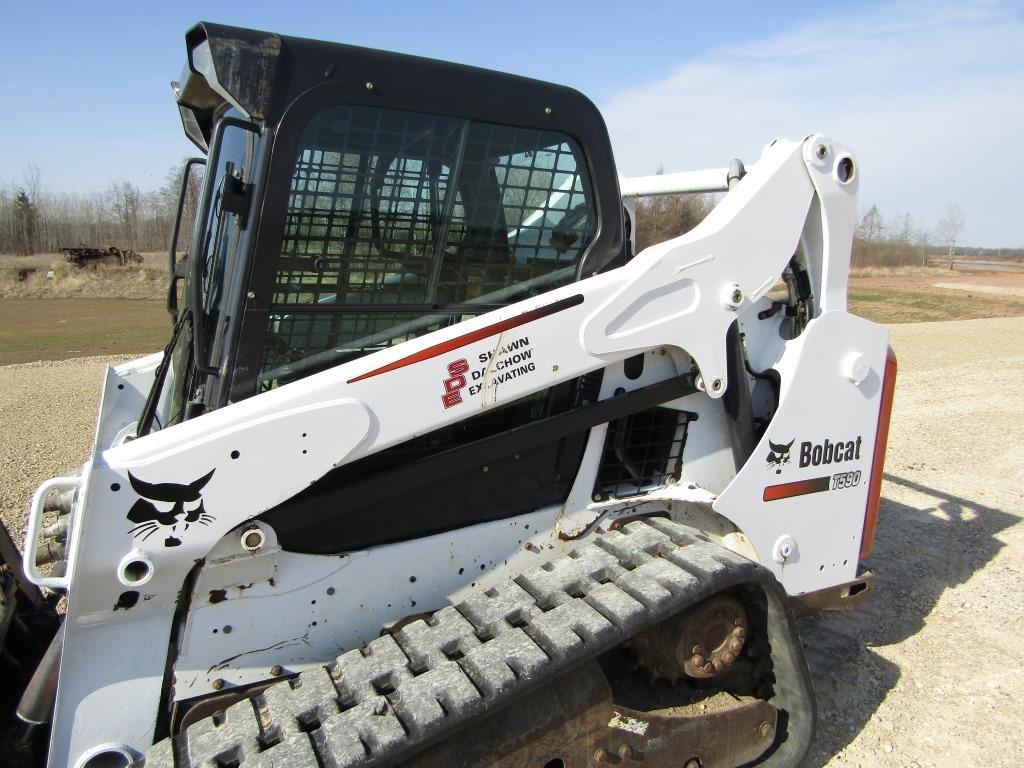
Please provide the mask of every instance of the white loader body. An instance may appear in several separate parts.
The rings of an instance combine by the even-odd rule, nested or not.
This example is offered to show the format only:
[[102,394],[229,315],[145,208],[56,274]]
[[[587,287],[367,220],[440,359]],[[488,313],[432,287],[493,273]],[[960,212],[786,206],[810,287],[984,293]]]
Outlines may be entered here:
[[[377,636],[383,627],[479,589],[573,547],[576,536],[625,516],[664,514],[765,565],[794,596],[850,582],[857,576],[887,358],[888,330],[846,312],[847,275],[858,180],[849,150],[817,134],[800,142],[775,141],[695,230],[648,248],[624,266],[344,364],[137,439],[127,439],[161,357],[152,356],[108,370],[93,456],[76,478],[58,479],[43,487],[77,487],[66,576],[45,578],[30,564],[26,569],[37,584],[69,590],[69,604],[50,765],[78,765],[100,748],[142,752],[152,740],[170,644],[173,649],[173,695],[178,701],[316,666]],[[662,406],[698,415],[689,428],[679,478],[634,497],[597,499],[592,492],[607,425],[591,429],[584,458],[566,503],[524,515],[336,556],[283,552],[271,527],[253,518],[306,488],[332,468],[590,371],[605,369],[599,399],[681,375],[696,366],[699,390]],[[778,372],[778,410],[744,464],[736,466],[720,399],[730,386],[725,334],[737,320],[751,370]],[[204,515],[191,524],[136,526],[126,519],[141,485],[194,483],[204,478],[196,493]],[[773,306],[768,294],[799,247],[814,288],[813,315],[797,338],[783,338],[784,314],[757,318]],[[625,197],[687,190],[687,176],[622,180]],[[31,564],[44,493],[35,501],[27,547]],[[642,375],[630,380],[622,361],[643,354]],[[187,618],[172,637],[183,584],[187,590]],[[713,188],[714,172],[688,178],[700,189]]]

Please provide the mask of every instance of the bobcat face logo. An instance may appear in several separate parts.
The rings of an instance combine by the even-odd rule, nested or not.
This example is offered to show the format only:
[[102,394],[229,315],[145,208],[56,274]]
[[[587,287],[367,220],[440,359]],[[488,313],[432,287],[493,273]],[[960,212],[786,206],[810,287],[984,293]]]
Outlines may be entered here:
[[212,469],[208,474],[188,484],[164,483],[155,484],[146,482],[128,473],[132,487],[140,496],[127,515],[129,521],[136,524],[129,532],[134,537],[144,541],[157,532],[166,532],[164,547],[180,546],[182,542],[179,536],[193,524],[207,526],[217,518],[205,511],[200,492],[216,472]]
[[780,474],[784,465],[790,463],[790,450],[795,441],[795,438],[786,444],[782,444],[774,443],[769,439],[770,450],[766,458],[767,468],[772,469],[773,467],[776,474]]

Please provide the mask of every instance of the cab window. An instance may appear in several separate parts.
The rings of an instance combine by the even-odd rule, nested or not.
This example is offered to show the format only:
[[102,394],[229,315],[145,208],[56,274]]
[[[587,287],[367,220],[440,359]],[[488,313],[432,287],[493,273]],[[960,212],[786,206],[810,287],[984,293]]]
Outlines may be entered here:
[[427,114],[342,105],[318,113],[305,128],[294,163],[283,238],[277,264],[259,383],[262,390],[438,329],[575,280],[577,268],[597,230],[596,201],[582,151],[572,138],[556,132],[503,126]]

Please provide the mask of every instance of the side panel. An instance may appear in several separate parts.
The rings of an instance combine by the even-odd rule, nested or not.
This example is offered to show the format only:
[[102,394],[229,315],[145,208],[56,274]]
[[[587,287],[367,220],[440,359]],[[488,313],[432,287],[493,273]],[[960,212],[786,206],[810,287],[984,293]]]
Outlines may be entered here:
[[558,507],[551,507],[534,513],[339,556],[304,555],[281,551],[274,546],[272,530],[267,529],[268,543],[258,556],[245,553],[235,536],[224,541],[197,580],[175,667],[175,698],[179,700],[213,692],[216,679],[235,686],[269,678],[277,665],[287,674],[310,668],[377,637],[381,629],[408,616],[438,610],[450,596],[463,597],[508,575],[542,563],[572,545],[553,534]]
[[[854,579],[856,575],[887,350],[888,329],[844,312],[828,312],[810,322],[802,335],[790,343],[778,366],[782,379],[780,409],[748,461],[714,503],[714,510],[734,522],[750,539],[761,563],[772,569],[790,594],[800,594]],[[850,379],[852,361],[859,357],[866,366],[860,382]]]
[[[182,450],[157,450],[146,462],[130,461],[119,476],[108,473],[110,457],[136,450],[182,430],[174,428],[103,451],[87,465],[76,506],[68,566],[72,584],[66,621],[66,632],[49,758],[51,766],[75,765],[89,749],[104,742],[137,746],[151,743],[167,664],[172,622],[187,573],[206,556],[225,531],[217,531],[209,542],[195,536],[220,520],[232,528],[232,513],[285,499],[309,483],[298,466],[319,477],[363,440],[371,430],[371,418],[363,405],[349,399],[321,401],[314,397],[311,404],[292,403],[239,425],[230,420]],[[173,525],[139,528],[136,504],[142,501],[133,484],[157,496],[151,464],[163,466],[186,485],[201,480],[203,510],[190,524],[183,519]],[[138,512],[155,518],[160,508],[143,502]],[[198,468],[212,459],[213,473]],[[214,475],[219,481],[205,488]],[[117,541],[125,536],[127,548]]]

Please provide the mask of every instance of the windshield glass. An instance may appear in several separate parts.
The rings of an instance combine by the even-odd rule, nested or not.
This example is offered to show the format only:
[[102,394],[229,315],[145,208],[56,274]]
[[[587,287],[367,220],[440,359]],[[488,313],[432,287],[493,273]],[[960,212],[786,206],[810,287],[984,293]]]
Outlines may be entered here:
[[225,287],[225,275],[230,273],[230,265],[237,252],[241,230],[239,216],[225,209],[225,202],[233,196],[241,195],[244,188],[250,183],[252,150],[255,137],[253,132],[228,124],[223,131],[212,185],[209,189],[212,196],[209,215],[204,227],[200,247],[197,252],[200,258],[199,278],[201,282],[204,350],[211,351],[217,333]]
[[287,212],[266,331],[259,387],[269,389],[314,371],[382,349],[573,281],[579,264],[597,231],[597,206],[583,151],[571,137],[554,131],[514,127],[420,113],[342,105],[317,113],[305,128],[293,166]]

